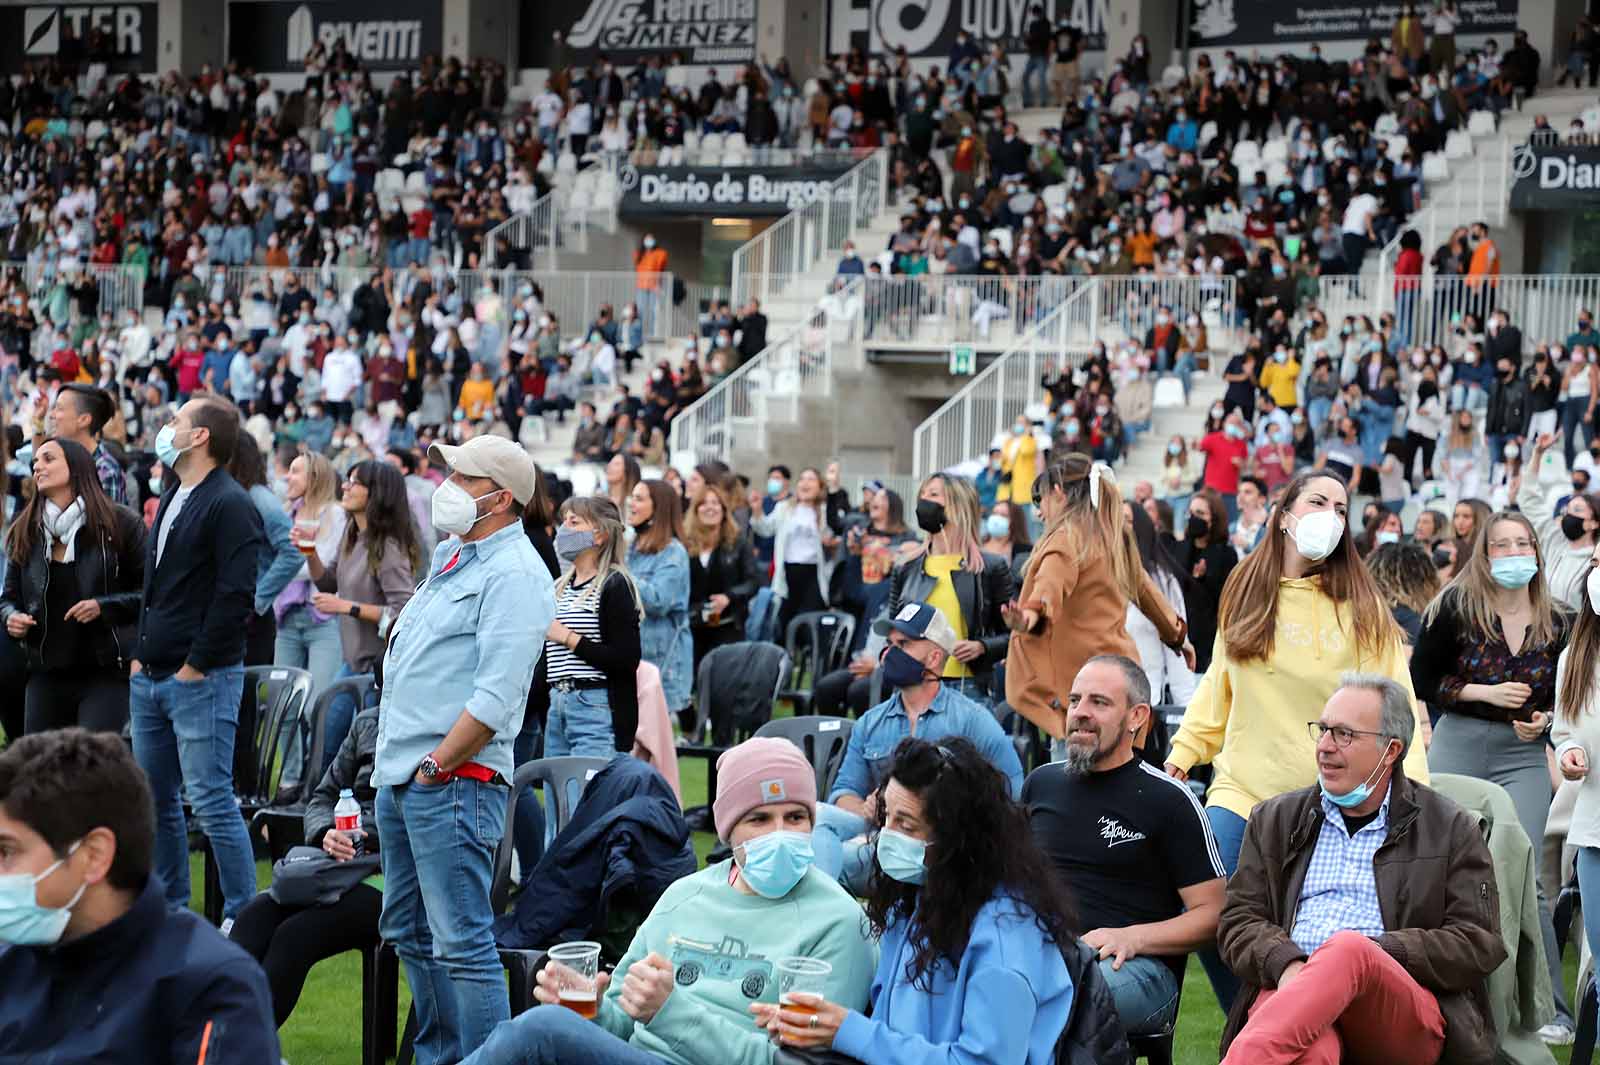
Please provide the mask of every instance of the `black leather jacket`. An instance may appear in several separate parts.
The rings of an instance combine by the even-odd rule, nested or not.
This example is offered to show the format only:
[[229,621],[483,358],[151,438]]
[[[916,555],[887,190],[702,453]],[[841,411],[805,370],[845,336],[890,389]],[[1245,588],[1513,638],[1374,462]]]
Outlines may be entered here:
[[762,575],[757,565],[748,532],[742,533],[731,547],[719,544],[711,554],[708,563],[702,567],[699,555],[690,556],[690,580],[691,586],[690,621],[693,628],[707,627],[703,619],[703,609],[710,595],[719,593],[729,596],[730,604],[720,620],[721,625],[737,623],[742,631],[749,604],[762,583]]
[[320,848],[324,835],[335,826],[334,811],[341,788],[350,788],[361,807],[363,831],[367,833],[364,842],[368,854],[379,850],[374,804],[376,792],[371,783],[378,731],[378,710],[374,708],[363,711],[356,716],[328,770],[313,792],[304,812],[304,831],[307,845]]
[[[962,567],[951,575],[961,608],[967,638],[982,642],[986,652],[978,659],[968,664],[974,673],[987,673],[1005,658],[1010,634],[1002,619],[1001,609],[1014,595],[1012,575],[1008,561],[1000,556],[984,552],[984,571],[979,575]],[[892,572],[887,617],[894,618],[903,604],[925,602],[934,589],[937,580],[924,570],[924,555],[895,566]]]
[[[115,542],[108,536],[96,537],[86,526],[80,529],[75,542],[76,574],[79,585],[78,599],[98,599],[102,616],[86,628],[95,654],[95,666],[125,670],[134,655],[144,575],[146,529],[140,517],[128,507],[115,505],[117,532]],[[43,667],[43,649],[50,627],[47,606],[49,574],[48,546],[44,535],[38,535],[30,556],[20,564],[7,561],[3,595],[0,599],[0,626],[14,613],[29,614],[37,620],[21,641],[32,669]]]

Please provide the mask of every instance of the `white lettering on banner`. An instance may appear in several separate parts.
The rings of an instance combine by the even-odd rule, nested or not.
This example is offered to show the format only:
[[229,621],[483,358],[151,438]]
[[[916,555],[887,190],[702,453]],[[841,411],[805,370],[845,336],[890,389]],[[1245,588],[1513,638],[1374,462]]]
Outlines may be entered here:
[[84,41],[93,32],[97,31],[112,39],[115,54],[125,56],[143,54],[142,13],[137,6],[126,5],[60,7],[40,6],[24,8],[23,28],[24,55],[59,55],[63,28],[69,39]]
[[1580,189],[1591,189],[1600,188],[1600,176],[1596,172],[1600,165],[1579,163],[1575,156],[1569,155],[1563,159],[1557,156],[1545,156],[1539,160],[1539,190]]
[[592,0],[586,13],[572,28],[567,41],[574,48],[593,48],[605,51],[640,51],[737,46],[754,47],[755,0],[636,0]]
[[[678,180],[659,174],[644,174],[638,177],[638,198],[641,205],[660,204],[715,205],[724,207],[778,205],[791,209],[802,207],[825,195],[833,184],[832,180],[778,180],[760,173],[740,174],[724,171],[713,183],[691,173]],[[848,201],[850,194],[848,188],[839,190],[835,201]]]
[[[946,48],[958,27],[983,40],[1024,37],[1032,4],[1041,0],[958,0],[927,0],[832,0],[829,24],[829,50],[843,52],[862,44],[870,54],[892,52],[903,47],[912,56],[929,54]],[[1042,0],[1046,17],[1053,27],[1062,17],[1089,37],[1103,36],[1109,16],[1110,0]],[[865,43],[857,39],[860,34],[867,34]]]
[[318,39],[329,52],[340,42],[357,58],[364,61],[415,61],[421,59],[421,20],[384,20],[324,22],[317,26],[310,6],[302,3],[289,17],[286,29],[287,59],[290,64],[300,64]]

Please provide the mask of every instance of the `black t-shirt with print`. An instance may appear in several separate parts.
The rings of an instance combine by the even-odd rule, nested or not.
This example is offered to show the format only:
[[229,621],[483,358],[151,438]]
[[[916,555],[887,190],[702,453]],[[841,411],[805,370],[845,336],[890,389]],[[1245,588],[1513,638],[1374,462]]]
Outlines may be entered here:
[[[1137,757],[1115,770],[1073,775],[1059,762],[1040,767],[1027,778],[1021,796],[1036,840],[1069,891],[1077,911],[1077,932],[1159,922],[1178,916],[1185,910],[1178,890],[1225,875],[1204,811],[1188,787]],[[1182,958],[1164,959],[1177,968]]]

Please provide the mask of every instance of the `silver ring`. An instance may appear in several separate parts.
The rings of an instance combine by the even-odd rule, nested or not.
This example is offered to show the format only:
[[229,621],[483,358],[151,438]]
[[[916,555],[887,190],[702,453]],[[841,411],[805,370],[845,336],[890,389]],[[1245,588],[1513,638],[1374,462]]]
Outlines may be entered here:
[[818,1016],[814,1013],[810,1019],[809,1027],[814,1030],[818,1025]]

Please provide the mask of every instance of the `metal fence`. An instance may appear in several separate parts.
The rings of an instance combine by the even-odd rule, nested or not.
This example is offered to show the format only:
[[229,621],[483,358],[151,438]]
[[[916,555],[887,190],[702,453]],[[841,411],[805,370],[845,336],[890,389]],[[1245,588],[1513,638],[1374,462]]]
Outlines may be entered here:
[[524,262],[531,266],[538,264],[554,269],[560,244],[559,213],[554,190],[536,200],[528,212],[517,214],[489,230],[483,237],[484,263],[490,268]]
[[1391,308],[1396,313],[1396,334],[1407,345],[1452,347],[1457,328],[1466,329],[1465,315],[1476,315],[1480,333],[1491,311],[1499,308],[1507,313],[1512,324],[1522,331],[1525,346],[1530,352],[1539,341],[1562,341],[1575,330],[1579,308],[1593,310],[1600,306],[1600,275],[1505,275],[1490,279],[1470,279],[1459,275],[1433,276],[1422,279],[1416,288],[1395,293]]
[[95,279],[98,287],[99,309],[115,314],[129,309],[143,310],[146,270],[134,266],[119,264],[68,263],[61,260],[38,259],[0,263],[0,270],[7,276],[20,276],[29,293],[39,296],[46,294],[59,278],[75,280],[85,275]]
[[741,247],[733,256],[732,269],[734,302],[741,304],[752,296],[766,303],[769,297],[784,292],[794,280],[816,267],[825,256],[841,248],[846,239],[871,226],[888,203],[891,187],[887,151],[878,150],[832,183],[827,194],[788,214]]
[[717,303],[730,299],[730,288],[725,285],[713,285],[694,282],[685,284],[684,299],[672,305],[670,336],[677,338],[703,337],[707,335],[710,318],[709,313]]
[[797,327],[722,379],[671,422],[671,449],[674,456],[691,452],[697,462],[717,459],[732,464],[734,449],[764,450],[768,423],[778,420],[796,421],[800,400],[832,394],[834,353],[860,344],[860,283],[857,279],[819,303]]

